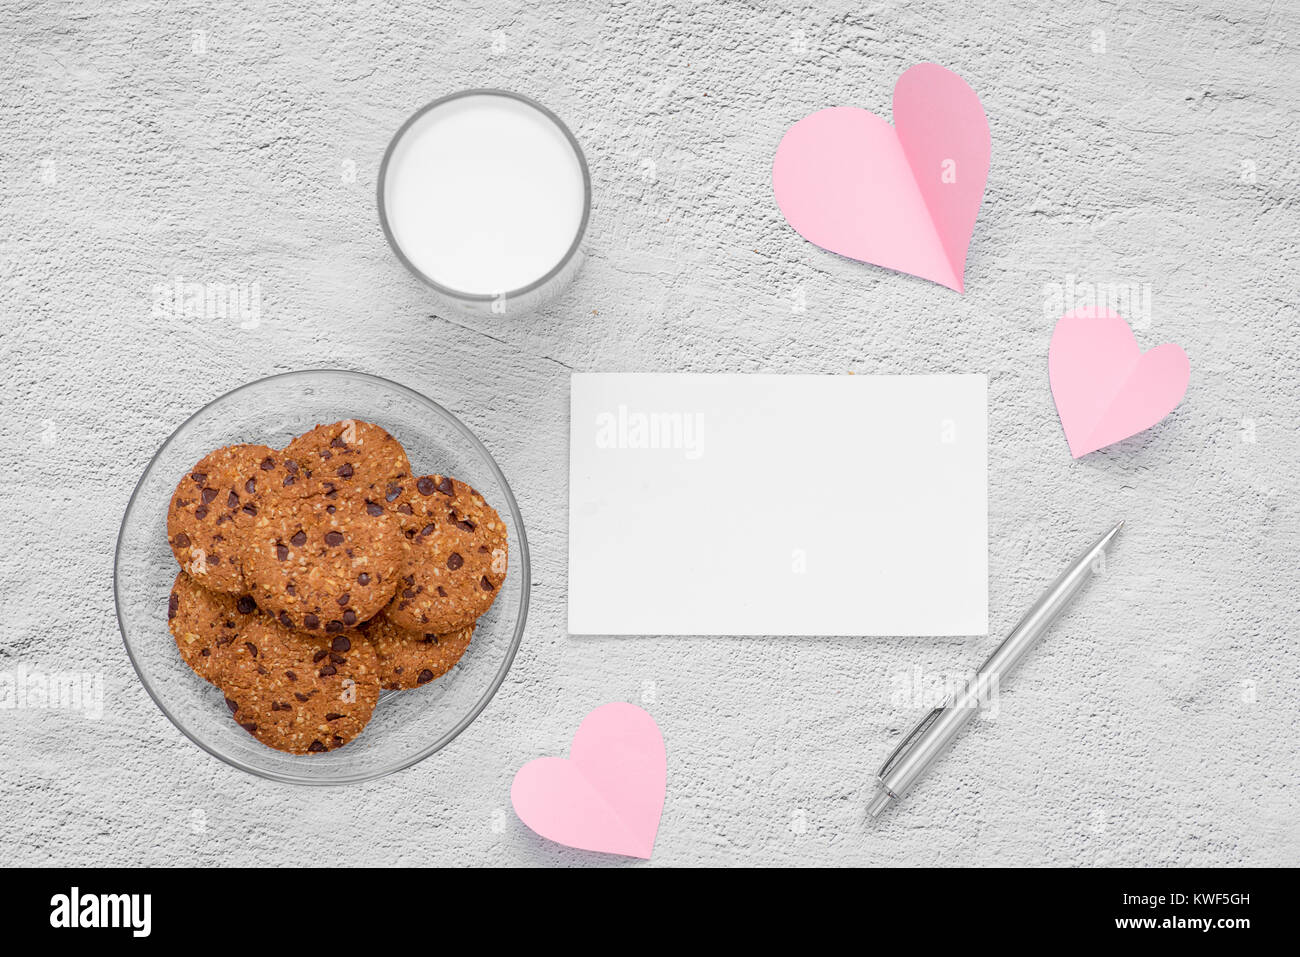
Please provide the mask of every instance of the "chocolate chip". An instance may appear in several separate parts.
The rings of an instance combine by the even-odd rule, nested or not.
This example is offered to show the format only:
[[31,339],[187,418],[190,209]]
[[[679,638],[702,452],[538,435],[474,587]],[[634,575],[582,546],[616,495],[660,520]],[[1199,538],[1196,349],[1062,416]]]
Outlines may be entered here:
[[329,505],[326,509],[327,513],[331,515],[335,514],[337,510],[335,505]]
[[454,571],[462,567],[464,563],[462,556],[456,552],[452,552],[448,557],[446,561],[447,568]]
[[482,576],[480,583],[480,587],[485,591],[489,592],[493,591],[494,587],[487,576]]
[[205,518],[208,514],[208,510],[206,506],[200,505],[195,511],[195,517],[201,520]]
[[339,747],[345,743],[343,738],[339,735],[333,735],[333,740],[335,747]]
[[350,640],[347,636],[341,635],[332,640],[331,645],[332,650],[339,652],[346,652],[350,650],[351,646]]
[[225,703],[232,714],[238,711],[239,706],[237,702],[227,696],[225,699]]
[[349,604],[350,598],[350,593],[345,593],[337,597],[336,602],[341,607],[345,607]]
[[260,464],[260,469],[270,471],[275,467],[275,463],[272,457],[269,456],[264,458]]
[[336,665],[346,665],[347,659],[341,655],[331,651],[329,658],[332,663]]
[[299,466],[295,460],[289,459],[284,460],[284,466],[287,471],[292,474],[298,472]]
[[251,495],[256,493],[256,482],[255,478],[249,478],[246,482],[244,487],[247,494]]
[[341,436],[335,436],[330,443],[330,448],[342,448],[346,449],[347,445]]
[[291,670],[286,670],[285,674],[288,679],[292,681],[296,681],[297,677],[295,672]]
[[438,485],[438,491],[448,495],[452,495],[454,490],[453,481],[447,477],[442,477]]
[[242,511],[246,514],[253,516],[257,516],[257,509],[253,504],[248,504],[243,506]]
[[331,712],[325,715],[325,719],[328,721],[338,720],[346,716],[344,714]]
[[168,619],[174,618],[178,610],[179,604],[179,599],[177,594],[173,593],[169,596],[168,609]]
[[431,523],[422,528],[419,534],[422,537],[426,537],[432,534],[435,530],[435,525]]
[[200,657],[207,657],[211,655],[210,649],[206,648],[202,648],[200,652]]
[[254,599],[250,596],[246,595],[239,598],[237,604],[237,610],[242,614],[250,614],[257,608]]
[[346,609],[343,615],[343,621],[346,626],[352,626],[356,624],[357,620],[357,614],[351,609]]
[[255,644],[251,642],[245,642],[245,647],[253,658],[256,658],[258,654],[258,650]]
[[327,633],[336,633],[341,632],[344,628],[343,622],[336,619],[327,622],[325,629]]
[[325,649],[319,649],[313,656],[313,663],[317,663],[323,659],[329,652]]
[[258,724],[249,722],[251,723],[242,723],[239,725],[251,734],[256,732],[258,728]]
[[289,487],[293,485],[295,481],[294,476],[290,475],[291,476],[286,477],[282,483],[282,487]]
[[287,560],[289,556],[289,550],[287,546],[277,543],[275,547],[278,560],[283,561]]
[[286,627],[293,628],[293,622],[286,612],[281,611],[278,616],[278,620]]
[[319,617],[314,614],[306,614],[304,617],[304,627],[311,629],[315,629],[319,627],[320,623]]
[[468,532],[473,532],[476,528],[475,524],[467,520],[457,520],[455,523],[458,528]]
[[325,534],[324,539],[327,545],[333,546],[337,546],[342,544],[344,540],[344,534],[336,530],[331,530]]
[[375,517],[381,516],[384,512],[383,507],[374,502],[366,501],[366,510],[369,515]]
[[190,476],[195,483],[201,486],[205,484],[207,479],[207,474],[200,472],[193,472]]
[[320,740],[313,740],[308,749],[309,753],[318,753],[326,751],[325,745]]
[[438,595],[443,598],[447,597],[447,593],[442,586],[437,586],[436,590]]
[[360,585],[364,586],[368,585],[371,579],[368,573],[363,572],[358,575],[357,580]]
[[417,684],[421,685],[430,681],[433,680],[434,676],[433,672],[428,669],[423,669],[417,677]]
[[436,483],[430,478],[426,476],[420,478],[417,482],[417,489],[421,495],[427,496],[432,494],[437,488]]
[[415,582],[414,575],[410,575],[404,576],[404,580],[406,584],[414,586]]
[[307,542],[307,537],[304,531],[300,529],[290,539],[291,544],[298,548],[302,546]]
[[208,565],[215,566],[220,564],[220,559],[218,555],[214,554],[208,554],[205,559]]
[[286,591],[288,595],[292,596],[296,596],[296,586],[292,583],[286,584]]
[[295,692],[294,697],[300,702],[304,703],[308,701],[310,696],[306,694]]
[[204,488],[201,492],[200,496],[202,504],[206,505],[211,503],[217,496],[218,492],[216,488]]
[[405,588],[402,593],[402,597],[409,599],[414,598],[417,592],[412,588]]
[[332,664],[327,664],[320,669],[319,674],[320,677],[328,677],[337,674],[337,670]]
[[345,464],[336,470],[337,475],[342,478],[352,478],[354,471],[352,464]]
[[402,492],[402,487],[391,483],[387,488],[385,497],[386,501],[390,503],[397,499]]
[[410,504],[405,502],[397,506],[397,511],[402,514],[410,516],[413,515],[413,510]]
[[183,549],[188,548],[191,543],[187,534],[183,533],[179,533],[173,540],[173,543],[176,548]]
[[240,500],[236,492],[232,489],[228,494],[227,501],[227,508],[233,509],[239,506]]

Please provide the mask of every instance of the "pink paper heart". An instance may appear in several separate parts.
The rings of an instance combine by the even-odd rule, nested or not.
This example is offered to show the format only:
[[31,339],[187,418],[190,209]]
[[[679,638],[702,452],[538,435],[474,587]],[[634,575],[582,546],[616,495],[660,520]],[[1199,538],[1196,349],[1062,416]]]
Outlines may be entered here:
[[641,708],[627,703],[611,703],[593,710],[583,719],[572,740],[569,759],[545,757],[528,762],[515,774],[510,798],[519,818],[538,835],[566,846],[649,859],[654,845],[666,793],[666,752],[661,732],[651,716]]
[[934,63],[922,63],[909,68],[896,82],[893,99],[894,125],[862,108],[836,107],[820,110],[795,123],[782,138],[773,161],[773,187],[778,205],[790,225],[809,241],[832,252],[929,279],[962,293],[967,252],[982,199],[990,165],[991,141],[987,120],[978,96],[959,76]]
[[1186,354],[1178,345],[1167,343],[1142,353],[1127,322],[1112,310],[1088,308],[1070,311],[1057,322],[1049,348],[1049,378],[1054,399],[1073,458],[1079,457],[1147,429],[1162,420],[1182,399],[1189,384],[1190,366]]

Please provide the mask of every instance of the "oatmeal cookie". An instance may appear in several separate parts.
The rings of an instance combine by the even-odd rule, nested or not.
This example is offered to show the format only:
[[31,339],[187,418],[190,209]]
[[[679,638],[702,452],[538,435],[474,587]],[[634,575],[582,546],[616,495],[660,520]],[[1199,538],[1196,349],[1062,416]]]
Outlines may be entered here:
[[397,487],[397,495],[385,494],[385,503],[399,522],[407,549],[395,595],[385,614],[401,629],[422,634],[448,634],[470,625],[491,606],[507,574],[507,529],[498,515],[474,489],[462,482],[442,475],[427,475]]
[[266,746],[294,754],[317,753],[334,750],[356,737],[369,721],[379,698],[378,658],[370,641],[354,633],[316,636],[288,629],[266,615],[258,615],[239,644],[233,646],[218,683],[235,721]]
[[301,494],[351,493],[376,485],[381,486],[410,479],[411,467],[405,451],[399,442],[381,427],[364,421],[349,419],[327,425],[319,425],[293,440],[282,452],[285,467],[292,470],[295,480],[289,487]]
[[404,540],[395,518],[378,503],[359,496],[341,495],[278,499],[249,534],[244,560],[250,591],[259,606],[287,627],[337,634],[372,617],[389,601],[400,581],[398,574],[404,554]]
[[263,445],[232,445],[214,451],[205,456],[182,478],[173,495],[168,509],[167,532],[172,551],[180,565],[197,580],[208,587],[223,592],[240,592],[244,590],[242,563],[243,537],[260,512],[259,494],[266,485],[261,465],[274,451]]
[[379,659],[379,676],[382,687],[389,690],[408,689],[424,685],[448,672],[462,657],[469,645],[474,629],[473,624],[448,634],[409,632],[398,627],[382,612],[362,626],[362,632],[373,644]]
[[230,646],[243,640],[241,636],[249,629],[258,616],[256,604],[250,596],[239,596],[207,589],[183,570],[177,574],[169,599],[168,610],[168,625],[183,659],[200,677],[215,685],[224,666]]

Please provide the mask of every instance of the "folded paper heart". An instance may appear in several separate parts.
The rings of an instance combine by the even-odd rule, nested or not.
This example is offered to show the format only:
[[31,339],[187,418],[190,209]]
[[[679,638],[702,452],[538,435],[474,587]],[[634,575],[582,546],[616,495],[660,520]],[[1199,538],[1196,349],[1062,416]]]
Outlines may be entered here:
[[894,125],[862,108],[836,107],[820,110],[795,123],[782,138],[773,161],[773,188],[779,208],[791,226],[809,241],[832,252],[931,280],[962,293],[967,252],[982,199],[990,165],[991,141],[987,119],[978,96],[959,76],[934,63],[922,63],[909,68],[896,82],[893,99]]
[[649,859],[653,848],[666,794],[666,752],[661,732],[651,716],[641,708],[627,703],[610,703],[594,710],[583,719],[573,737],[568,760],[548,756],[528,762],[515,774],[510,798],[519,818],[538,835],[566,846]]
[[1049,378],[1053,396],[1072,455],[1074,459],[1133,435],[1158,423],[1181,401],[1189,384],[1190,368],[1186,354],[1178,345],[1166,343],[1142,353],[1127,322],[1112,310],[1091,308],[1070,311],[1057,322],[1049,348]]

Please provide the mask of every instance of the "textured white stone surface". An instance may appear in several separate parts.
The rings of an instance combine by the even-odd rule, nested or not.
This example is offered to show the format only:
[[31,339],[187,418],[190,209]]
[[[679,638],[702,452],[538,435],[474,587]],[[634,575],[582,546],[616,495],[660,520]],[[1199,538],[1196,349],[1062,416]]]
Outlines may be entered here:
[[[81,668],[105,675],[105,714],[98,722],[59,711],[0,710],[0,862],[72,864],[592,864],[610,860],[553,846],[527,832],[508,808],[512,772],[530,756],[563,752],[581,715],[610,699],[644,703],[667,735],[670,783],[655,864],[1294,864],[1300,854],[1297,435],[1300,23],[1287,3],[799,3],[783,13],[762,2],[214,4],[141,0],[120,7],[0,1],[0,354],[4,366],[0,670]],[[446,404],[478,431],[516,488],[534,552],[533,618],[511,675],[483,716],[453,744],[423,764],[377,783],[327,792],[271,785],[227,767],[190,744],[150,702],[126,658],[114,621],[111,573],[117,523],[147,458],[190,411],[235,385],[276,371],[338,364],[395,378]],[[994,635],[964,639],[572,639],[565,634],[567,380],[571,370],[890,372],[988,371],[990,378],[990,591]],[[567,119],[586,148],[596,189],[587,265],[567,294],[537,315],[467,322],[443,319],[386,248],[374,214],[374,175],[389,134],[421,102],[469,86],[502,86],[535,95]],[[851,104],[887,113],[895,77],[927,58],[956,69],[980,92],[992,124],[993,166],[967,269],[968,294],[834,257],[805,243],[782,222],[769,191],[770,156],[785,127],[816,107]],[[1172,339],[1186,347],[1194,371],[1187,400],[1158,428],[1077,462],[1068,456],[1045,378],[1052,283],[1135,282],[1151,296],[1143,346]],[[863,817],[875,767],[921,709],[907,689],[973,668],[1072,552],[1120,516],[1131,524],[1107,571],[1005,688],[999,716],[972,729],[899,811],[873,827]],[[260,284],[261,323],[155,318],[151,289],[175,279]],[[800,495],[799,464],[772,450],[779,510],[793,521],[835,521],[835,503]],[[700,517],[681,503],[686,542]]]

